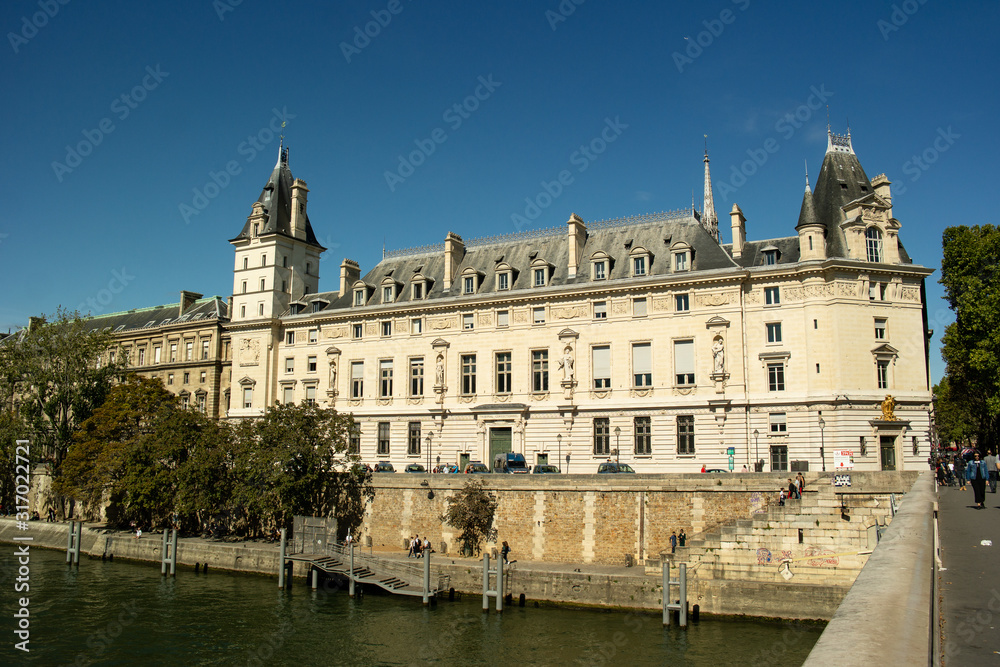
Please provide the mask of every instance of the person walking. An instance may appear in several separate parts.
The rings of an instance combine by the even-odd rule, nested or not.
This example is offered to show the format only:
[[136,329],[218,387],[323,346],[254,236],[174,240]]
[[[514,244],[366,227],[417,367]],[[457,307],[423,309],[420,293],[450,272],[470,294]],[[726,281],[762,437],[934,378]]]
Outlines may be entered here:
[[796,476],[797,488],[800,499],[805,487],[804,477],[800,471]]
[[686,545],[686,541],[687,535],[682,527],[678,536],[678,542],[679,546],[683,547]]
[[989,477],[988,477],[990,492],[995,494],[996,490],[998,474],[998,458],[993,450],[989,450],[988,454],[984,459]]
[[677,538],[676,531],[672,531],[670,538],[671,553],[675,553],[678,539]]
[[504,565],[509,563],[508,555],[512,551],[507,541],[503,541],[502,543],[501,554]]
[[964,457],[958,456],[956,463],[956,473],[959,479],[960,487],[959,491],[965,491],[967,478],[966,475],[966,470],[967,466]]
[[978,450],[974,455],[974,459],[967,465],[965,477],[971,482],[974,493],[974,500],[977,505],[977,509],[985,509],[985,488],[986,482],[989,477],[985,461],[981,461]]

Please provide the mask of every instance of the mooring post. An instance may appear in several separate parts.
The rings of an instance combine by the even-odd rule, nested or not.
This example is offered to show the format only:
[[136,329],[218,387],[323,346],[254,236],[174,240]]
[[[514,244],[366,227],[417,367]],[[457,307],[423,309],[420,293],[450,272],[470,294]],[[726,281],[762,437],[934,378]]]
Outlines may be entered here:
[[318,588],[318,577],[319,569],[314,566],[312,569],[312,589],[315,590]]
[[74,545],[76,538],[76,521],[70,521],[67,545],[66,563],[69,565],[73,563]]
[[355,598],[355,586],[354,563],[354,554],[355,546],[352,541],[350,548],[349,564],[350,568],[348,573],[349,579],[349,598]]
[[170,569],[170,575],[175,577],[177,556],[177,530],[173,529],[172,533],[171,546]]
[[686,563],[681,563],[679,567],[679,591],[680,589],[679,625],[682,629],[687,627],[687,592],[686,569]]
[[426,549],[423,554],[424,563],[423,582],[423,594],[422,601],[425,606],[429,604],[430,600],[430,549]]
[[169,545],[168,540],[168,536],[169,530],[164,529],[162,537],[161,562],[161,576],[165,576],[167,572],[168,552]]
[[490,558],[488,553],[484,552],[483,555],[483,612],[488,613],[489,609],[489,564]]
[[496,596],[496,609],[497,613],[503,613],[504,581],[504,562],[502,557],[497,559],[497,576],[496,581],[497,585]]
[[75,542],[74,551],[74,564],[79,566],[80,550],[82,542],[82,534],[83,522],[81,521],[76,524],[77,534]]
[[281,532],[280,550],[279,561],[279,579],[278,583],[279,587],[283,589],[285,585],[285,569],[286,547],[286,529],[282,527]]
[[669,572],[669,561],[663,560],[662,563],[662,620],[664,628],[671,626],[669,599],[670,601]]

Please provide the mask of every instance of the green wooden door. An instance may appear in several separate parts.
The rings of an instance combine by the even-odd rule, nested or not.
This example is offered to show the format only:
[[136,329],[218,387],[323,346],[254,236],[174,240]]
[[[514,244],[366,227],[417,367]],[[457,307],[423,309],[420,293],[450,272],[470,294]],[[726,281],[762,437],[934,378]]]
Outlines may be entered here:
[[489,440],[489,459],[484,463],[492,469],[495,456],[501,453],[508,453],[512,451],[512,430],[509,426],[502,428],[491,428]]

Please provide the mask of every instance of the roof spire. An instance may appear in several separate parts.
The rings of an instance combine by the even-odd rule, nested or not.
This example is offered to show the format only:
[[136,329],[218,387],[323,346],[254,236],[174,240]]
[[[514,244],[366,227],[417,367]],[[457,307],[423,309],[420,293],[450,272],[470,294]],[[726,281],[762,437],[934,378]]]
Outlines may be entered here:
[[286,121],[282,121],[281,127],[282,131],[280,135],[279,143],[278,158],[274,168],[280,167],[282,163],[287,164],[287,150],[283,146],[283,141],[284,137],[283,130],[286,124]]
[[805,168],[805,174],[806,182],[805,191],[810,194],[811,190],[808,172],[808,159],[804,160]]
[[711,180],[707,144],[707,134],[705,135],[705,155],[703,160],[705,164],[704,187],[704,201],[701,221],[703,226],[716,241],[720,241],[718,226],[718,220],[714,205],[714,200]]

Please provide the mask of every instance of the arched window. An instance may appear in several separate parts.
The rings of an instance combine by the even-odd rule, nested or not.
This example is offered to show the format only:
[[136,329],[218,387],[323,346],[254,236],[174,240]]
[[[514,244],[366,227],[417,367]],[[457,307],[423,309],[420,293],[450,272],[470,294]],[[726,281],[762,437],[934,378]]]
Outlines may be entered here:
[[867,257],[867,261],[872,262],[882,262],[882,232],[876,227],[870,227],[865,232]]

